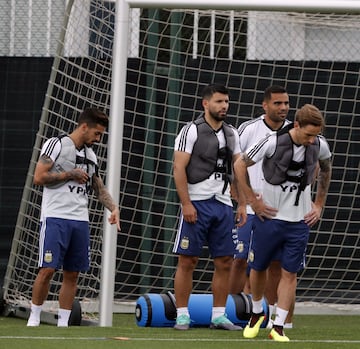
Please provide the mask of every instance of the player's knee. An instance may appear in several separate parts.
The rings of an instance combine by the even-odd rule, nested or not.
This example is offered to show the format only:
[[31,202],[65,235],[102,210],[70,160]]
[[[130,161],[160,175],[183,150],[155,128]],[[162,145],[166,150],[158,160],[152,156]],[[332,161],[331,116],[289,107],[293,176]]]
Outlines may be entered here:
[[56,269],[50,268],[40,268],[37,276],[37,280],[40,282],[44,283],[48,283],[52,278],[54,274],[55,270]]
[[222,257],[218,257],[214,258],[214,265],[215,269],[220,270],[231,272],[230,271],[233,261],[233,257],[229,256],[224,256]]

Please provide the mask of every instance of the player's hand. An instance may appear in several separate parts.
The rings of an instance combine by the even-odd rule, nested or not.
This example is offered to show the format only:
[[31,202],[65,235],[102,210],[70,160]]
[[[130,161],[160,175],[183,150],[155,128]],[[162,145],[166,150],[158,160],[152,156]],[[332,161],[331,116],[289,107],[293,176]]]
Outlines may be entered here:
[[304,216],[304,220],[307,225],[311,227],[313,227],[319,220],[321,216],[322,211],[322,207],[317,206],[317,205],[312,202],[312,207],[311,211]]
[[264,218],[271,219],[275,217],[278,211],[278,210],[270,206],[265,205],[263,209],[261,211],[257,212],[256,213],[258,217],[259,217],[261,221],[264,221]]
[[256,200],[255,200],[250,204],[255,213],[259,218],[262,221],[264,221],[264,218],[271,219],[275,217],[278,211],[278,210],[272,207],[265,204],[263,200],[261,195],[257,195]]
[[80,184],[82,184],[86,183],[89,179],[89,175],[83,170],[79,168],[72,169],[74,170],[69,171],[70,177],[72,179]]
[[246,206],[242,205],[238,205],[236,212],[236,225],[237,227],[241,227],[245,225],[247,221],[247,219]]
[[192,203],[187,203],[189,204],[182,205],[182,212],[184,220],[188,223],[195,224],[197,221],[197,211],[193,205]]
[[116,224],[117,230],[119,232],[121,232],[120,222],[120,218],[119,209],[117,208],[115,208],[111,213],[108,219],[108,222],[111,224]]

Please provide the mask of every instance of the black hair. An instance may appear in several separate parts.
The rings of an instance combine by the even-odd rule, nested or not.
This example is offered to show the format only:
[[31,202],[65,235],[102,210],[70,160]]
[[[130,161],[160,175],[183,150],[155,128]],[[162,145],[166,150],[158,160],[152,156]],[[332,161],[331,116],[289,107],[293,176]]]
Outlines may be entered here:
[[102,111],[96,108],[86,108],[80,115],[78,121],[78,125],[85,123],[89,125],[90,127],[94,127],[98,124],[107,128],[109,123],[109,119],[107,115]]
[[219,93],[227,95],[229,95],[229,93],[228,89],[224,85],[218,84],[211,84],[207,86],[202,90],[202,97],[203,99],[207,99],[211,98],[214,93]]
[[285,87],[278,85],[271,85],[265,89],[264,94],[263,100],[266,101],[271,99],[271,95],[274,93],[287,93],[287,91],[285,88]]

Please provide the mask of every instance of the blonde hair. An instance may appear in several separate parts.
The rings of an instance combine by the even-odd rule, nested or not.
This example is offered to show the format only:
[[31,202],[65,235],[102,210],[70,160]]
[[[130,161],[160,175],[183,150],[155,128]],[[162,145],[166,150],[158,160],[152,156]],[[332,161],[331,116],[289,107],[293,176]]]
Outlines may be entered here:
[[311,104],[305,104],[304,106],[297,110],[296,114],[295,115],[295,121],[299,122],[300,127],[305,127],[303,126],[309,125],[320,126],[322,130],[325,126],[325,122],[322,114],[319,109],[315,106]]

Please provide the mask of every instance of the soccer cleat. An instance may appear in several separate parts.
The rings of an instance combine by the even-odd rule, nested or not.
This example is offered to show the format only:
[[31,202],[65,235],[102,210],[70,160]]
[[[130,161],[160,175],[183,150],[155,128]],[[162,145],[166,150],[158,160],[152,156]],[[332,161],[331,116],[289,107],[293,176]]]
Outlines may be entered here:
[[258,314],[252,313],[252,314],[248,324],[246,326],[243,332],[243,337],[246,338],[254,338],[258,335],[259,331],[261,325],[264,320],[265,316],[263,312]]
[[191,320],[189,316],[184,314],[178,316],[176,320],[176,324],[174,325],[174,329],[181,330],[188,330],[190,325]]
[[289,342],[290,340],[285,334],[283,331],[283,327],[281,326],[274,326],[274,327],[271,331],[269,335],[269,338],[275,341],[280,342]]
[[218,329],[227,330],[231,331],[242,330],[242,327],[235,325],[227,318],[225,314],[218,317],[211,321],[210,328],[213,329]]
[[284,325],[284,329],[292,329],[293,327],[293,323],[285,323]]

